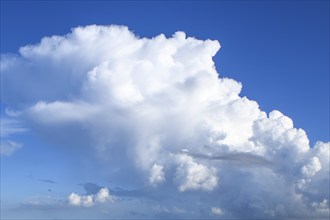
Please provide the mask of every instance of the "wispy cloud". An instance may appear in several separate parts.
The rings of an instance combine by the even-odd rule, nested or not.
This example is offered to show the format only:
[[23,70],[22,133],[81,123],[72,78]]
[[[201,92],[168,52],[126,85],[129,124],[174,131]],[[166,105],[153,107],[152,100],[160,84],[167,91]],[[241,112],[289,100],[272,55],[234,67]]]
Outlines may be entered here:
[[1,117],[1,133],[0,131],[1,138],[5,138],[10,136],[16,133],[26,132],[27,130],[28,129],[23,126],[22,122],[21,122],[16,119],[10,119]]
[[12,140],[10,140],[10,137],[15,134],[27,131],[27,130],[22,124],[20,121],[14,119],[10,119],[2,117],[0,119],[0,135],[1,139],[0,146],[0,154],[5,156],[9,156],[11,155],[22,147],[23,145]]
[[86,195],[80,195],[75,193],[71,193],[67,198],[68,200],[68,204],[72,206],[92,207],[93,206],[98,203],[112,202],[112,204],[115,200],[115,197],[110,195],[109,190],[108,188],[101,188],[96,194]]
[[1,140],[0,149],[0,154],[5,156],[9,156],[11,155],[22,147],[22,144],[11,141],[5,140]]

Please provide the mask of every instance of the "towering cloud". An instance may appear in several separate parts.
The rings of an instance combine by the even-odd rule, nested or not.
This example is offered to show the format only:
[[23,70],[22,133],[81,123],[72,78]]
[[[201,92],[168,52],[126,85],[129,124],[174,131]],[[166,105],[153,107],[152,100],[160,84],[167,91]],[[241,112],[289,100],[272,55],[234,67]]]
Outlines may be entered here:
[[[137,37],[124,26],[92,26],[74,28],[71,33],[64,36],[44,37],[39,44],[22,47],[18,55],[3,55],[1,61],[2,99],[8,107],[8,115],[25,121],[30,128],[51,141],[56,141],[62,145],[83,152],[92,150],[102,161],[113,181],[126,181],[128,172],[136,187],[158,189],[172,195],[174,201],[178,195],[182,201],[178,210],[186,210],[189,216],[260,217],[329,217],[329,143],[317,142],[315,146],[310,146],[306,133],[301,129],[295,129],[292,120],[278,111],[273,111],[268,114],[260,110],[256,102],[240,96],[242,85],[237,81],[219,76],[212,59],[220,47],[219,41],[194,39],[179,31],[168,39],[162,34],[151,39]],[[105,192],[101,191],[95,196],[82,196],[72,193],[68,199],[72,205],[91,206],[94,201],[103,201]],[[201,212],[188,211],[198,208]],[[94,157],[89,154],[80,155]]]

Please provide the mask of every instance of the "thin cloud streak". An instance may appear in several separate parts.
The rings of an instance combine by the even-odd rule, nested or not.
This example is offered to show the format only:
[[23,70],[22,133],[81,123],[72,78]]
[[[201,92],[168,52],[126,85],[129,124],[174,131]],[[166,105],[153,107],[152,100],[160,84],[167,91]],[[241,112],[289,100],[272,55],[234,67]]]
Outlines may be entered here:
[[224,153],[220,155],[210,155],[198,153],[191,152],[181,151],[182,154],[185,154],[191,156],[195,158],[209,160],[221,160],[233,162],[240,165],[245,166],[264,166],[269,167],[274,166],[274,162],[269,160],[264,157],[257,155],[249,153]]

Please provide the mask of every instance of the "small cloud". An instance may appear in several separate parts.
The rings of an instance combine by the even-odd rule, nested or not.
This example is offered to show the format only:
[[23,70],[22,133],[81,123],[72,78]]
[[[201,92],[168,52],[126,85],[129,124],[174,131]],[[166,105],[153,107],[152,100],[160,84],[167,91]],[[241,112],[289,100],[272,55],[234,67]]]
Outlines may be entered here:
[[312,203],[312,207],[316,209],[315,210],[319,213],[324,215],[329,216],[330,212],[329,201],[330,200],[324,199],[322,201],[318,203],[319,202],[314,202]]
[[39,179],[40,182],[43,182],[52,184],[56,184],[56,182],[50,179]]
[[217,215],[223,215],[224,214],[223,210],[218,207],[212,207],[211,210],[212,214]]
[[75,193],[71,193],[68,198],[68,200],[69,204],[73,206],[77,206],[90,207],[94,205],[93,197],[92,195],[82,196]]
[[0,148],[0,154],[5,156],[9,156],[11,155],[22,147],[22,144],[14,142],[15,141],[3,140],[5,141],[1,141]]
[[68,201],[70,205],[76,206],[80,206],[81,202],[81,196],[77,194],[73,193],[71,193],[68,198]]
[[69,205],[74,206],[91,207],[95,205],[97,203],[114,202],[114,197],[109,195],[109,189],[107,188],[101,188],[96,194],[92,195],[81,195],[74,193],[72,193],[67,197]]
[[1,138],[7,137],[13,134],[27,131],[27,129],[22,126],[22,123],[17,120],[5,118],[1,118],[1,127],[0,134]]
[[177,169],[176,178],[179,182],[179,191],[183,192],[189,190],[197,190],[212,191],[217,185],[218,179],[217,175],[217,170],[213,167],[208,167],[202,164],[195,162],[192,157],[185,155],[178,155],[178,161],[180,165]]

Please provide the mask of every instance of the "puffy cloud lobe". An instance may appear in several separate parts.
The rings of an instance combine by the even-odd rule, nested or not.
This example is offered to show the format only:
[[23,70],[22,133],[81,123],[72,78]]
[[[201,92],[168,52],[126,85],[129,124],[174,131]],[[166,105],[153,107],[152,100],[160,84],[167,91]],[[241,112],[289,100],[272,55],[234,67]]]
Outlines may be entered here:
[[79,194],[71,193],[68,198],[69,204],[73,206],[79,206],[90,207],[94,205],[93,198],[91,195],[83,196],[77,195]]
[[218,178],[216,174],[216,169],[213,167],[208,168],[207,166],[194,162],[190,156],[184,155],[180,155],[178,159],[180,165],[177,169],[176,177],[180,183],[179,188],[180,191],[193,190],[197,190],[199,189],[209,191],[213,190],[217,185]]
[[95,205],[95,203],[99,203],[112,202],[114,201],[114,197],[109,195],[109,189],[107,188],[102,188],[94,195],[80,195],[75,193],[71,193],[68,197],[68,204],[72,206],[77,206],[90,207]]
[[212,207],[211,210],[212,213],[216,215],[223,215],[223,211],[218,207]]
[[319,171],[320,171],[322,167],[321,168],[321,164],[320,161],[318,157],[312,157],[307,164],[302,167],[301,171],[303,175],[309,177],[314,175]]
[[[239,95],[242,85],[233,79],[220,78],[215,68],[212,58],[221,47],[217,41],[208,40],[204,41],[189,37],[182,32],[178,32],[168,39],[162,34],[151,39],[136,37],[126,26],[92,26],[74,28],[68,35],[47,37],[43,38],[39,44],[22,47],[18,56],[3,55],[1,61],[2,99],[21,120],[25,120],[36,131],[46,136],[45,129],[58,141],[65,134],[70,133],[80,140],[79,147],[92,147],[103,160],[114,180],[124,177],[115,174],[118,169],[135,177],[135,184],[142,187],[146,181],[150,186],[183,192],[200,193],[214,192],[223,195],[209,200],[207,210],[211,207],[220,207],[227,211],[223,215],[235,216],[255,214],[259,216],[327,216],[326,212],[321,210],[329,209],[328,197],[329,193],[329,143],[319,142],[311,148],[306,133],[301,129],[295,129],[292,120],[278,111],[273,111],[268,114],[260,110],[257,103]],[[71,194],[73,204],[88,206],[97,200],[97,196],[90,197]],[[263,163],[256,163],[252,166],[244,166],[252,159],[260,161],[267,161],[267,166]],[[222,155],[236,155],[234,159],[218,160]],[[189,155],[180,153],[183,148],[194,154]],[[63,140],[61,145],[71,145]],[[207,155],[203,157],[194,157],[193,155]],[[248,161],[238,163],[240,158]]]
[[159,165],[155,163],[152,167],[151,170],[151,172],[149,178],[149,183],[153,186],[157,186],[157,184],[159,184],[165,181],[165,175],[163,171],[163,166],[161,165]]
[[113,200],[109,194],[109,189],[107,188],[101,188],[98,192],[95,197],[95,201],[98,202],[103,203],[110,200]]

